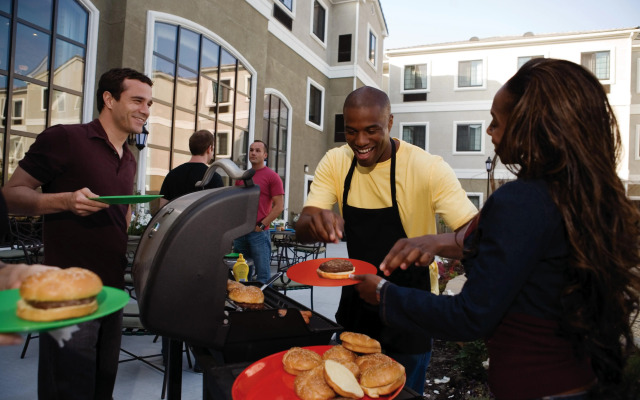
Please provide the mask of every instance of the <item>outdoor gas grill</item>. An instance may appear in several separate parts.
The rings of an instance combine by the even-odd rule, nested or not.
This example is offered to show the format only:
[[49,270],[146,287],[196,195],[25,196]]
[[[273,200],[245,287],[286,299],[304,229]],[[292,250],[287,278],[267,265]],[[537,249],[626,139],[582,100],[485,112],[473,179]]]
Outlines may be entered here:
[[[297,310],[309,310],[304,306],[269,287],[264,288],[265,306],[263,310],[246,310],[236,307],[226,296],[226,284],[230,271],[224,260],[224,255],[230,252],[233,239],[254,229],[258,209],[259,188],[252,183],[253,170],[243,171],[229,160],[219,160],[210,167],[199,185],[204,186],[219,166],[233,179],[244,179],[245,187],[228,187],[199,191],[177,198],[161,209],[150,222],[141,239],[135,255],[132,270],[142,323],[149,331],[196,346],[200,353],[215,354],[224,363],[250,362],[291,347],[328,344],[333,334],[341,329],[339,325],[319,314],[313,312],[308,325]],[[169,396],[172,397],[172,379],[169,375]],[[281,309],[288,309],[282,317]],[[253,285],[262,285],[258,282],[249,282]],[[174,367],[169,366],[170,375]]]

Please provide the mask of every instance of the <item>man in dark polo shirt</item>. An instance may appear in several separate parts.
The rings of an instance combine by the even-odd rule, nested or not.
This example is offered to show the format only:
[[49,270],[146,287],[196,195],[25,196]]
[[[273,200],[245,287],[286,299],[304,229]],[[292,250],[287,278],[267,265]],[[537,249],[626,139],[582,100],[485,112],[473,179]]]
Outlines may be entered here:
[[[40,134],[23,159],[3,190],[10,212],[29,215],[45,214],[44,233],[45,264],[54,265],[64,268],[76,266],[92,270],[100,276],[105,285],[120,288],[124,286],[124,269],[126,265],[127,226],[130,219],[130,208],[125,205],[109,205],[89,199],[100,196],[132,194],[136,169],[136,162],[126,143],[128,136],[141,131],[148,117],[152,99],[151,80],[143,74],[127,68],[111,69],[100,78],[97,94],[98,119],[86,124],[53,126]],[[40,335],[40,352],[38,376],[38,399],[111,399],[117,371],[121,334],[121,312],[78,325],[80,329],[61,348],[49,334]],[[35,189],[42,187],[42,193]]]

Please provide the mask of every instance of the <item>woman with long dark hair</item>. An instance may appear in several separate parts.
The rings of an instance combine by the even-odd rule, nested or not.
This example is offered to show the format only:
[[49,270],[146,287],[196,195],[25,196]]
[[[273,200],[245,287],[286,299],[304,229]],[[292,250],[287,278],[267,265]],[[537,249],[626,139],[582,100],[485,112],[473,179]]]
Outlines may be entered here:
[[[395,286],[372,275],[357,276],[364,281],[357,286],[361,296],[371,303],[380,302],[381,317],[385,323],[419,330],[445,340],[467,341],[485,338],[490,354],[489,385],[498,399],[587,399],[590,393],[601,398],[614,398],[627,357],[634,344],[630,321],[637,317],[640,289],[640,214],[628,197],[615,169],[622,147],[616,120],[602,85],[590,71],[569,61],[550,59],[533,59],[524,65],[496,94],[491,111],[493,119],[487,131],[503,164],[518,177],[503,185],[490,196],[473,225],[465,234],[463,260],[468,280],[459,295],[453,296],[436,296]],[[423,265],[439,251],[424,245],[427,241],[416,238],[398,242],[380,267],[387,272],[415,263]]]

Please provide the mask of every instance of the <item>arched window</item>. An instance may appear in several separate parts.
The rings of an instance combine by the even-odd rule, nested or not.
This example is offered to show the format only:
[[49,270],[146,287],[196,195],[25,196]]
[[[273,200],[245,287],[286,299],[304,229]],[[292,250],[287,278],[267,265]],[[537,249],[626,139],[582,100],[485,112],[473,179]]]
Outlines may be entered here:
[[148,146],[146,191],[159,191],[163,180],[169,170],[187,161],[191,157],[187,143],[190,135],[197,130],[206,129],[215,134],[215,158],[229,158],[244,168],[247,160],[246,153],[248,146],[250,116],[252,75],[245,65],[227,49],[206,35],[188,27],[166,22],[154,22],[154,28],[152,64],[153,94],[154,103],[151,113]]
[[9,178],[38,134],[51,125],[82,122],[84,99],[85,70],[90,13],[88,9],[78,0],[16,0],[18,1],[0,1],[0,143],[2,147],[1,178],[3,182]]

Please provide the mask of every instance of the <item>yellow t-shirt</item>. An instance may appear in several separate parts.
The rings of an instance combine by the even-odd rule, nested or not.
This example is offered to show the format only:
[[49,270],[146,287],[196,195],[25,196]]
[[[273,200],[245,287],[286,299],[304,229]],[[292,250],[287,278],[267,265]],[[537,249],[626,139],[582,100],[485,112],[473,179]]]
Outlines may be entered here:
[[[435,213],[441,215],[447,225],[454,230],[463,226],[477,213],[477,209],[467,197],[452,169],[440,156],[432,155],[418,147],[400,140],[400,146],[396,154],[396,195],[401,219],[405,232],[409,238],[437,233]],[[330,210],[337,202],[342,213],[344,182],[353,159],[353,152],[348,144],[328,151],[317,166],[313,181],[305,205]],[[357,164],[353,176],[347,204],[358,208],[371,209],[390,207],[392,203],[391,199],[390,176],[391,159],[370,167],[363,167]],[[434,262],[431,267],[432,292],[437,293],[437,267]]]

